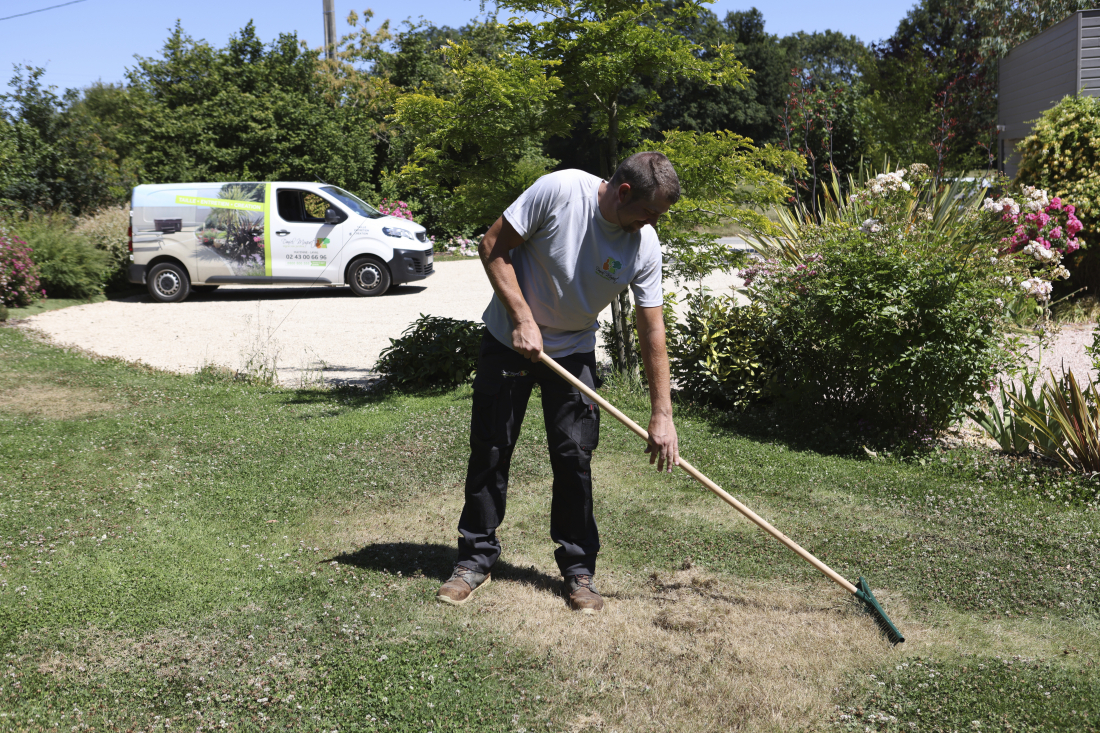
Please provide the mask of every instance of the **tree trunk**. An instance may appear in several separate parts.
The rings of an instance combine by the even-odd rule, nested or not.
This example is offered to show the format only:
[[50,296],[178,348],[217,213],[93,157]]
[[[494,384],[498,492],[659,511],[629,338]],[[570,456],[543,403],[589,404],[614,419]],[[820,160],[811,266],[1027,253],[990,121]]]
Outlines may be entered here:
[[621,330],[623,337],[623,349],[626,357],[622,364],[621,370],[635,378],[639,372],[638,355],[635,345],[633,322],[633,310],[628,290],[623,290],[618,297],[618,301],[621,320]]
[[612,101],[609,112],[609,131],[607,151],[608,163],[608,179],[613,175],[619,163],[618,156],[618,116],[617,101]]
[[607,345],[609,350],[616,362],[616,366],[620,372],[625,371],[627,356],[625,348],[625,341],[622,327],[621,310],[619,300],[620,299],[616,298],[611,301],[612,317],[612,333],[613,343]]

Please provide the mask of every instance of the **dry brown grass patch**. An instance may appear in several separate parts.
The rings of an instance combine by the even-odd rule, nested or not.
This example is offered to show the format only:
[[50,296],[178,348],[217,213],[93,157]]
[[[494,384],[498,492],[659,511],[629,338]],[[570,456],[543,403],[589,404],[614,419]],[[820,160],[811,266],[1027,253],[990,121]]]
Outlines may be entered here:
[[[570,704],[557,712],[559,724],[575,731],[789,730],[812,725],[830,714],[832,694],[850,672],[877,667],[891,655],[891,648],[871,621],[842,592],[826,582],[797,586],[738,581],[692,568],[666,576],[647,576],[614,570],[600,572],[596,581],[608,605],[596,618],[571,613],[559,593],[552,557],[531,543],[524,547],[509,546],[505,529],[506,561],[512,568],[530,568],[533,572],[500,574],[465,608],[447,613],[469,613],[470,622],[490,633],[504,633],[521,649],[553,663]],[[461,491],[449,491],[382,514],[355,511],[337,524],[327,516],[319,519],[326,541],[345,550],[375,543],[454,543],[455,522],[461,507]],[[529,518],[538,524],[539,498],[533,495],[509,505],[509,524]],[[898,605],[899,619],[908,615]]]
[[[161,629],[139,636],[93,628],[67,631],[55,649],[43,653],[37,661],[37,669],[39,673],[83,684],[115,674],[129,674],[148,678],[171,679],[203,676],[210,679],[233,677],[236,669],[246,662],[250,670],[275,669],[285,670],[296,665],[296,661],[288,656],[285,643],[279,644],[274,641],[235,638],[225,633],[208,630],[200,635],[176,629]],[[294,675],[301,679],[309,676],[309,670],[300,666]]]
[[591,619],[567,611],[561,597],[531,583],[496,582],[478,601],[483,626],[503,632],[536,655],[553,660],[576,699],[576,718],[562,721],[576,731],[597,730],[644,731],[701,730],[792,730],[822,720],[830,711],[833,691],[850,671],[878,666],[892,651],[870,620],[845,601],[845,595],[820,584],[800,588],[736,582],[692,568],[664,578],[655,575],[647,579],[619,571],[601,574],[598,584],[608,603],[603,613]]
[[58,420],[72,419],[103,412],[118,409],[117,406],[100,399],[93,390],[67,387],[45,383],[22,383],[24,384],[6,385],[0,391],[0,410],[35,417]]

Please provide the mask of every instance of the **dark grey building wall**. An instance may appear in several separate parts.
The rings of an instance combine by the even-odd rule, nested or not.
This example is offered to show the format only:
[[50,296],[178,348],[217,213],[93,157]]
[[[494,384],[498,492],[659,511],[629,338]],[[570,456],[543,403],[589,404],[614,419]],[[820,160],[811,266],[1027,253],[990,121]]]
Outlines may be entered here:
[[1015,176],[1018,158],[1014,153],[1015,145],[1030,133],[1033,122],[1065,97],[1079,91],[1100,97],[1100,10],[1088,10],[1075,13],[1058,24],[1011,50],[1000,63],[998,99],[998,120],[1005,174]]
[[1100,11],[1095,10],[1084,13],[1081,19],[1080,38],[1080,82],[1079,86],[1084,92],[1093,96],[1100,96]]

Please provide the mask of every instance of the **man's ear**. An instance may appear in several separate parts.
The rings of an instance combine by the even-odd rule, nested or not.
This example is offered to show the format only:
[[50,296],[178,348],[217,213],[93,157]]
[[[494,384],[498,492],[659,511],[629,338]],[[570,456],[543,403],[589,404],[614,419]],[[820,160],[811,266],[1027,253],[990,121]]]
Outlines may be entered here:
[[632,189],[629,183],[624,182],[620,184],[617,190],[618,200],[620,204],[624,205],[630,203],[633,193]]

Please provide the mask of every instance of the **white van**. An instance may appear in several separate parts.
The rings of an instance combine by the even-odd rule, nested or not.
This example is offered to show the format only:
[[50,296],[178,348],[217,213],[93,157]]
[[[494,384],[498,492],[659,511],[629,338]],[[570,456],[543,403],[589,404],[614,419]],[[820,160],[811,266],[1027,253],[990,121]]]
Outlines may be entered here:
[[392,285],[423,279],[433,274],[433,248],[423,227],[405,219],[383,215],[364,201],[338,187],[320,183],[284,182],[145,184],[132,189],[129,282],[146,285],[151,296],[160,302],[180,302],[191,292],[208,292],[226,283],[348,285],[357,296],[378,296]]

